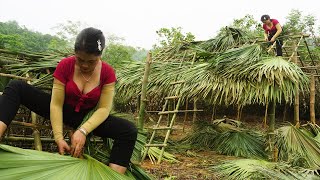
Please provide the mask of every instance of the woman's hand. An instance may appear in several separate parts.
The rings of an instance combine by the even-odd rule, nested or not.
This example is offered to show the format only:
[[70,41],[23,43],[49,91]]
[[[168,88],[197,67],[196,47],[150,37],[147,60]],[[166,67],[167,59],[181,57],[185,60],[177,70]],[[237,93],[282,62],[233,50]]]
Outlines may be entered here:
[[80,156],[84,145],[85,145],[86,137],[85,135],[78,130],[72,135],[71,142],[71,155],[74,157],[78,157]]
[[56,143],[58,147],[59,153],[59,154],[64,155],[65,151],[70,152],[71,149],[65,140],[58,140]]

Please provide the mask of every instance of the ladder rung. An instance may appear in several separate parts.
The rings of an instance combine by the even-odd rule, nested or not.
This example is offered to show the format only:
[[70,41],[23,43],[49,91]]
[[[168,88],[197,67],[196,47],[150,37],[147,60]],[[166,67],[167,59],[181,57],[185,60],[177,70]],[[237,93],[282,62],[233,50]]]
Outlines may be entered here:
[[177,111],[162,111],[164,112],[160,111],[159,110],[158,115],[169,114],[176,113],[191,112],[201,112],[204,110],[179,110]]
[[162,111],[164,112],[159,112],[158,115],[171,114],[178,113],[180,111]]
[[165,147],[168,145],[166,144],[145,144],[145,147]]
[[170,85],[174,85],[184,83],[186,81],[181,80],[183,81],[178,81],[170,83]]
[[165,100],[173,99],[177,99],[181,97],[179,96],[171,96],[169,97],[165,97]]
[[172,129],[174,128],[168,127],[154,127],[151,129],[156,130],[167,130]]

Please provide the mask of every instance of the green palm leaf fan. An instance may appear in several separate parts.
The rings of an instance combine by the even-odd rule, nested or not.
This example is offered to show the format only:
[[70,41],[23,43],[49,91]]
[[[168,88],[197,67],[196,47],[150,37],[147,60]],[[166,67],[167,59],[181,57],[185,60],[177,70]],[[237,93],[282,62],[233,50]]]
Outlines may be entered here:
[[134,179],[132,175],[123,175],[116,172],[104,164],[98,161],[87,155],[84,155],[84,159],[75,158],[68,156],[33,150],[23,149],[6,145],[0,144],[0,169],[1,179],[6,180],[18,179],[33,180],[37,179],[54,180],[58,179],[75,180],[90,180],[94,179],[98,180],[111,179]]

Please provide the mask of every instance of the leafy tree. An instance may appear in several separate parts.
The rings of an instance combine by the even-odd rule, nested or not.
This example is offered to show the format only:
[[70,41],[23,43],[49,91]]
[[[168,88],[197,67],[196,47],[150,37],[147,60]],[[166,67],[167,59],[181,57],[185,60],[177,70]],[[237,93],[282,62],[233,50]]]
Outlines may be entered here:
[[108,45],[107,46],[107,47],[103,54],[103,57],[101,57],[114,67],[116,68],[120,65],[125,61],[130,61],[137,60],[141,61],[141,60],[145,59],[146,55],[146,50],[142,49],[139,50],[131,46],[123,45],[119,43],[112,43]]
[[161,47],[173,45],[173,46],[178,44],[182,42],[189,42],[194,41],[195,37],[192,33],[189,32],[184,35],[181,31],[182,31],[182,28],[180,27],[176,28],[172,27],[171,29],[166,28],[162,28],[155,33],[157,33],[159,37],[159,41],[160,45],[153,45],[154,49],[160,48]]
[[310,34],[314,34],[315,30],[314,31],[315,27],[314,27],[316,19],[315,16],[311,15],[303,16],[301,11],[294,9],[293,9],[286,18],[287,20],[287,21],[284,26],[284,30],[289,32],[292,33],[301,33],[301,32]]
[[66,40],[67,44],[66,42],[67,47],[72,48],[75,42],[76,37],[81,30],[88,26],[86,23],[83,23],[79,21],[74,22],[69,20],[64,23],[60,23],[51,29],[58,31],[56,32],[56,36],[60,39],[62,39]]
[[254,19],[253,15],[246,14],[243,18],[238,19],[234,19],[232,24],[229,26],[240,29],[243,31],[252,35],[260,35],[263,31],[261,23],[260,23]]
[[[65,46],[65,42],[64,40],[57,37],[46,34],[45,35],[41,33],[32,31],[23,26],[21,26],[15,21],[9,21],[7,22],[0,22],[0,48],[5,48],[10,50],[19,51],[43,52],[49,51],[50,49],[55,47],[59,45],[60,46]],[[55,42],[56,46],[53,46],[53,42]]]

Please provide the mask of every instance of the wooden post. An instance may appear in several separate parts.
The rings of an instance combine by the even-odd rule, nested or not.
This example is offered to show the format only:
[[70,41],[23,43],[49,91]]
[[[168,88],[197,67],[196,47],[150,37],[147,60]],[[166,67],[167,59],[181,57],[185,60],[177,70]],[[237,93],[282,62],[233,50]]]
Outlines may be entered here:
[[310,78],[310,120],[312,124],[313,124],[317,123],[315,121],[315,78],[313,74],[312,74]]
[[139,113],[138,128],[139,130],[143,130],[144,124],[145,111],[146,103],[146,94],[148,82],[148,78],[150,71],[151,62],[152,62],[151,58],[151,54],[152,53],[148,52],[145,66],[145,70],[142,82],[142,86],[141,95],[140,104]]

